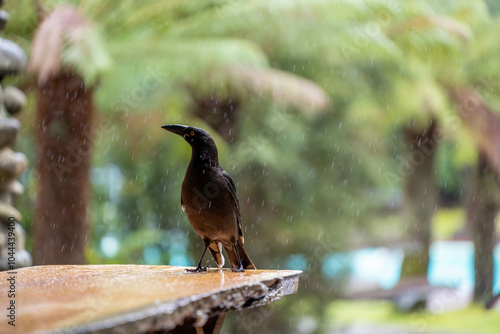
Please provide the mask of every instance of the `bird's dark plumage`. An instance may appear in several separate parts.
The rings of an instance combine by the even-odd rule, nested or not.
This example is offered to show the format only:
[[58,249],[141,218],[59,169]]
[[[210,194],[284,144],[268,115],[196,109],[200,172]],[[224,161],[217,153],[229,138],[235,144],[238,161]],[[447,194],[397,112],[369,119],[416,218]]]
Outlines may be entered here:
[[229,260],[234,271],[242,271],[246,269],[256,269],[244,248],[244,242],[239,204],[234,182],[229,174],[219,165],[217,148],[211,136],[203,129],[181,125],[166,125],[161,128],[183,137],[192,146],[192,156],[182,185],[181,198],[181,206],[186,212],[191,225],[204,241],[205,248],[195,271],[205,270],[200,266],[207,247],[220,269],[224,264],[224,258],[222,254],[222,247],[226,250]]

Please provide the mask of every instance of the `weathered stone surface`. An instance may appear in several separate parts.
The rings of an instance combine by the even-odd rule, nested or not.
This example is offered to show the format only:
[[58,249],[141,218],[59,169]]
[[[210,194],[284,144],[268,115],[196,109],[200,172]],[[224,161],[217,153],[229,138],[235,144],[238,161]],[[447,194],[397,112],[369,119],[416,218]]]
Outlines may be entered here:
[[[7,112],[12,115],[18,113],[26,104],[26,97],[23,92],[14,87],[8,87],[4,90],[0,84],[0,270],[6,270],[13,266],[17,268],[32,265],[30,254],[25,249],[25,232],[18,222],[21,218],[20,213],[12,206],[13,196],[21,194],[25,188],[15,179],[27,168],[28,161],[24,154],[13,152],[9,147],[15,144],[20,126],[20,122],[16,119],[8,117]],[[11,41],[0,38],[0,82],[5,76],[17,74],[26,68],[27,60],[25,53],[18,45]],[[15,265],[8,263],[9,256],[13,258],[9,253],[8,237],[13,237],[15,241]],[[0,31],[4,29],[9,19],[8,13],[0,9]],[[15,231],[9,230],[9,217],[15,217]],[[4,0],[0,0],[0,7],[4,4]]]
[[0,222],[4,224],[8,224],[8,218],[10,217],[14,217],[15,221],[20,221],[21,219],[21,215],[19,211],[17,209],[10,205],[5,203],[0,203]]
[[12,115],[19,113],[25,106],[27,102],[26,96],[24,92],[17,88],[12,86],[6,86],[4,89],[4,103],[7,111]]
[[[13,266],[15,269],[30,266],[32,265],[32,258],[29,252],[25,250],[19,250],[21,251],[16,251],[15,257],[15,261]],[[11,267],[9,265],[8,258],[2,257],[0,257],[0,271],[9,270],[11,270]]]
[[13,205],[13,195],[8,192],[3,191],[5,192],[0,192],[0,202],[5,204],[12,205]]
[[7,227],[2,224],[0,224],[0,271],[7,270],[8,268],[8,246],[7,248],[8,232]]
[[6,39],[0,38],[0,78],[9,75],[14,75],[25,70],[27,64],[27,60],[26,56],[24,52],[18,45],[11,41]]
[[17,259],[17,254],[24,250],[26,245],[26,232],[23,227],[19,224],[18,220],[16,220],[15,228],[16,246],[15,244],[16,252],[16,261]]
[[24,154],[17,152],[12,151],[10,148],[5,148],[0,151],[0,178],[8,179],[19,176],[28,166],[28,162],[27,158]]
[[3,148],[7,146],[13,146],[16,141],[17,134],[20,127],[20,123],[17,119],[13,118],[0,117],[0,148]]
[[21,268],[31,266],[33,265],[33,263],[31,255],[28,251],[23,249],[23,250],[16,251],[16,257],[15,268]]
[[24,188],[20,182],[15,179],[5,180],[1,180],[0,178],[0,192],[7,192],[14,195],[20,195],[24,192]]
[[[26,238],[24,230],[20,224],[16,222],[14,231],[15,247],[15,251],[13,267],[18,268],[24,267],[32,265],[32,260],[31,256],[25,249],[25,242]],[[9,230],[7,225],[0,224],[0,271],[6,270],[10,270],[11,268],[9,264],[9,246],[7,242],[9,237]]]
[[0,10],[0,31],[4,30],[9,19],[9,16],[7,12],[3,10]]
[[[41,266],[18,269],[16,287],[19,293],[16,303],[22,306],[17,318],[16,328],[18,333],[31,332],[72,333],[140,333],[167,332],[189,319],[195,319],[195,325],[202,326],[207,319],[230,310],[252,307],[272,302],[287,294],[296,293],[300,271],[274,270],[248,270],[243,273],[234,273],[227,269],[220,271],[216,269],[201,273],[186,272],[184,267],[135,265],[87,265],[83,266]],[[8,290],[7,273],[0,273],[0,295],[5,295]],[[7,322],[1,322],[0,331],[7,327]]]

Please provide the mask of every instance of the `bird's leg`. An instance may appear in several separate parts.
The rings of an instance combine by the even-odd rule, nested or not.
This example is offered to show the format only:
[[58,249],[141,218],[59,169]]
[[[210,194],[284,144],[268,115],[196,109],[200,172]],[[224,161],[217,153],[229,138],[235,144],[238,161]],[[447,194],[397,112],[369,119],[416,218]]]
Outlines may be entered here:
[[191,272],[197,272],[206,271],[208,267],[209,266],[206,266],[202,267],[201,264],[205,253],[207,249],[209,244],[205,243],[205,247],[202,254],[198,264],[196,268],[194,269],[186,269],[186,271]]
[[242,261],[239,255],[239,253],[236,245],[235,243],[234,247],[237,255],[239,266],[238,268],[232,268],[232,271],[235,272],[243,272],[246,270],[243,267]]

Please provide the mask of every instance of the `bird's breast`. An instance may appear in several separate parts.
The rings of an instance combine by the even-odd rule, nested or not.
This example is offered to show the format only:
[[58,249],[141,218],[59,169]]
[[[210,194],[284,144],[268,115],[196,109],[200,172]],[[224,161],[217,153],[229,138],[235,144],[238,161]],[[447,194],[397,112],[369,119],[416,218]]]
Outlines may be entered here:
[[196,173],[188,170],[182,185],[181,197],[186,213],[191,224],[198,234],[209,237],[211,239],[219,239],[223,236],[232,237],[235,233],[235,228],[237,219],[235,210],[232,204],[231,195],[227,186],[222,176],[213,171],[207,170],[203,174],[202,172]]
[[220,182],[219,178],[215,177],[208,172],[193,175],[192,173],[187,173],[183,182],[181,196],[186,210],[205,211],[216,211],[221,214],[232,209],[231,205],[230,194],[227,187],[227,184]]

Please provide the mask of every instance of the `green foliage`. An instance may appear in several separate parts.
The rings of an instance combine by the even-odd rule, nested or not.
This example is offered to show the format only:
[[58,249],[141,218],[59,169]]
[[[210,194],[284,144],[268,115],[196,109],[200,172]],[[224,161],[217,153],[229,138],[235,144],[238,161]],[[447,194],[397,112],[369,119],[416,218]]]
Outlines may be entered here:
[[18,1],[6,1],[3,9],[9,13],[9,21],[3,33],[8,36],[8,38],[20,45],[25,51],[29,51],[32,37],[38,24],[38,17],[32,0],[20,0]]
[[448,312],[434,314],[423,311],[416,313],[403,313],[395,311],[392,303],[385,301],[338,301],[330,304],[326,312],[328,313],[331,326],[336,327],[346,326],[350,324],[357,323],[360,318],[364,319],[364,325],[373,325],[374,328],[389,326],[398,328],[401,332],[410,331],[440,331],[456,333],[465,333],[492,334],[497,332],[500,321],[500,316],[495,312],[489,312],[479,305],[475,305],[465,309],[456,310]]
[[488,6],[492,15],[498,15],[499,12],[500,14],[500,3],[494,0],[485,0],[485,2]]
[[[498,63],[500,23],[482,1],[329,1],[325,0],[182,1],[66,1],[75,5],[97,29],[84,43],[64,53],[65,62],[81,65],[80,71],[95,80],[100,73],[96,99],[100,113],[96,128],[92,201],[88,216],[92,226],[88,255],[91,263],[147,263],[146,248],[159,250],[162,264],[184,256],[188,264],[196,261],[202,246],[180,208],[180,187],[191,153],[186,142],[167,133],[159,127],[170,122],[205,127],[216,139],[222,165],[235,179],[241,204],[247,248],[258,268],[288,268],[294,255],[305,257],[299,297],[279,306],[294,318],[281,318],[276,324],[293,326],[302,317],[308,316],[319,322],[330,317],[329,301],[341,293],[341,283],[322,276],[321,265],[328,255],[347,247],[351,236],[364,243],[396,239],[405,227],[397,216],[386,212],[400,201],[404,179],[398,172],[402,148],[399,128],[405,125],[426,125],[434,118],[442,129],[436,164],[441,187],[455,194],[461,191],[460,174],[464,167],[475,162],[476,149],[459,120],[446,89],[450,86],[473,85],[492,106],[498,106]],[[31,0],[18,0],[19,6],[6,2],[12,18],[5,33],[27,50],[39,18]],[[227,119],[234,120],[228,141],[199,116],[200,101],[211,100],[215,105],[226,98],[236,102]],[[32,207],[36,176],[33,172],[22,181],[30,189],[20,203],[25,217]],[[119,252],[108,258],[100,245],[104,236],[112,236],[121,242]],[[32,136],[24,135],[18,148],[29,155],[32,168],[36,165]],[[108,53],[111,65],[106,72],[94,72],[91,66],[104,67],[102,52]],[[49,10],[62,1],[40,1]],[[216,107],[201,110],[206,115],[216,114]],[[29,125],[32,113],[22,121]],[[396,175],[396,182],[390,182],[391,175]],[[448,234],[439,229],[435,235]]]
[[433,218],[433,238],[440,240],[449,240],[453,238],[459,232],[464,229],[466,221],[466,211],[462,208],[450,208],[448,209],[442,209],[438,210]]
[[[473,164],[474,160],[470,161],[464,161],[466,154],[465,149],[453,143],[442,141],[437,149],[435,168],[437,177],[437,181],[440,188],[445,194],[456,194],[460,193],[464,186],[463,178],[461,172],[465,167]],[[472,157],[475,158],[475,148],[472,146]]]
[[64,47],[61,56],[61,65],[74,68],[77,72],[82,74],[84,80],[87,85],[92,86],[98,82],[99,78],[103,76],[110,67],[111,63],[104,44],[98,31],[86,26],[85,31],[79,32],[85,35],[85,38],[83,38],[76,43],[67,43],[66,47]]

